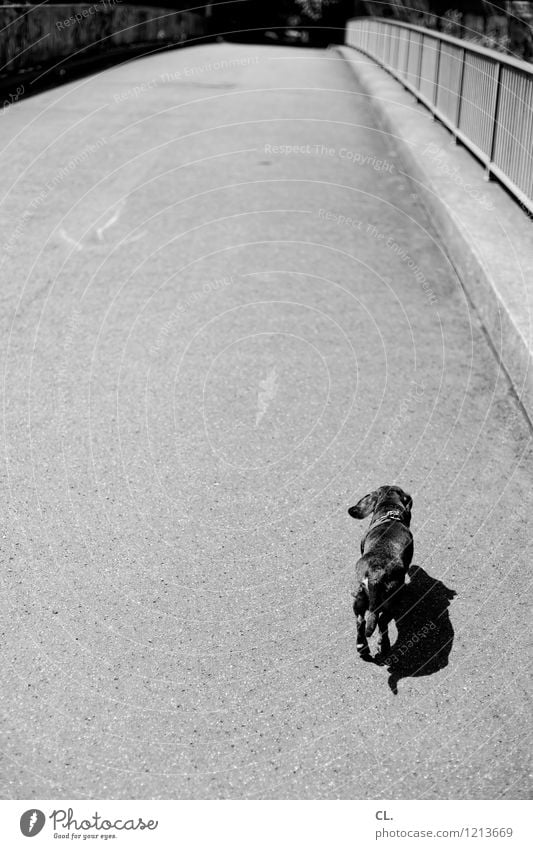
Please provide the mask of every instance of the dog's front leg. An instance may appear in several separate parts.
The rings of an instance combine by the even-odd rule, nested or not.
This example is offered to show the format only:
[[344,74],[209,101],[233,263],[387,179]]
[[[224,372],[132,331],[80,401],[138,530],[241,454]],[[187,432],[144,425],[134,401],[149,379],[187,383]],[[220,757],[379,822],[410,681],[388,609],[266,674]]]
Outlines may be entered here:
[[364,615],[356,614],[357,628],[357,651],[361,654],[367,653],[369,649],[367,638],[365,632],[366,624]]
[[369,652],[368,642],[365,632],[366,625],[365,620],[365,613],[368,606],[368,599],[363,587],[359,587],[358,591],[354,595],[353,611],[356,617],[357,629],[357,642],[356,646],[359,654],[365,654]]

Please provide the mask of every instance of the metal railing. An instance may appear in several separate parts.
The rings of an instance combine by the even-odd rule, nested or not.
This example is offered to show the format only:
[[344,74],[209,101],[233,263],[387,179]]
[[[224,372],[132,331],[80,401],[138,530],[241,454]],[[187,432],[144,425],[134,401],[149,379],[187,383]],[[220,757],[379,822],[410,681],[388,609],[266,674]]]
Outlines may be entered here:
[[492,174],[509,189],[529,212],[533,214],[533,65],[449,36],[419,27],[386,19],[362,18],[348,22],[346,42],[376,61],[408,89],[424,105],[485,165],[488,179]]

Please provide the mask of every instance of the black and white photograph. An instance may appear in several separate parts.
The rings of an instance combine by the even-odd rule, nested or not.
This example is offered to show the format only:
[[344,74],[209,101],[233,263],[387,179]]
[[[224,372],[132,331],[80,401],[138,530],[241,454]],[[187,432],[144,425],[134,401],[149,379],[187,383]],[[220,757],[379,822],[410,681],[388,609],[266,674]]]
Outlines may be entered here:
[[195,5],[179,1],[0,2],[1,639],[0,834],[6,847],[120,839],[119,846],[264,848],[483,846],[525,849],[532,812],[533,244],[533,3],[528,0],[227,0]]

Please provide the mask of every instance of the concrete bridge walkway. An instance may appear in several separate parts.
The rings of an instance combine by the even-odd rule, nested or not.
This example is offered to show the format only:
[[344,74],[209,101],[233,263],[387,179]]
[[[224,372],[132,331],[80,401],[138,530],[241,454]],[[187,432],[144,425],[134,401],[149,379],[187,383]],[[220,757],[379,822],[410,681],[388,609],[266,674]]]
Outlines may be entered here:
[[[531,574],[527,532],[533,507],[528,475],[529,427],[395,152],[394,140],[381,132],[349,66],[334,52],[237,45],[209,45],[147,57],[24,101],[3,112],[0,184],[3,412],[1,633],[6,683],[2,690],[4,798],[229,798],[519,798],[526,796],[528,701],[525,668]],[[352,571],[365,525],[349,519],[346,508],[378,485],[396,481],[414,496],[415,569],[405,616],[388,667],[359,661],[350,602]]]

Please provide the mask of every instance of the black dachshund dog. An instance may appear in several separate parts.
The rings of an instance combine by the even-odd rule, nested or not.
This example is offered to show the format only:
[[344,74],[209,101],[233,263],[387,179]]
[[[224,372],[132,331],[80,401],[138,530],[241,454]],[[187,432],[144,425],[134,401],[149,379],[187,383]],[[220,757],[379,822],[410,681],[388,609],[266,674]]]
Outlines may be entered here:
[[361,542],[361,556],[356,565],[356,579],[358,583],[354,596],[353,608],[357,621],[357,650],[362,657],[369,655],[368,639],[379,626],[378,653],[385,655],[390,651],[388,624],[394,618],[397,605],[413,555],[413,538],[410,529],[412,498],[398,486],[382,486],[364,497],[347,511],[352,518],[363,519],[373,513],[371,523]]

